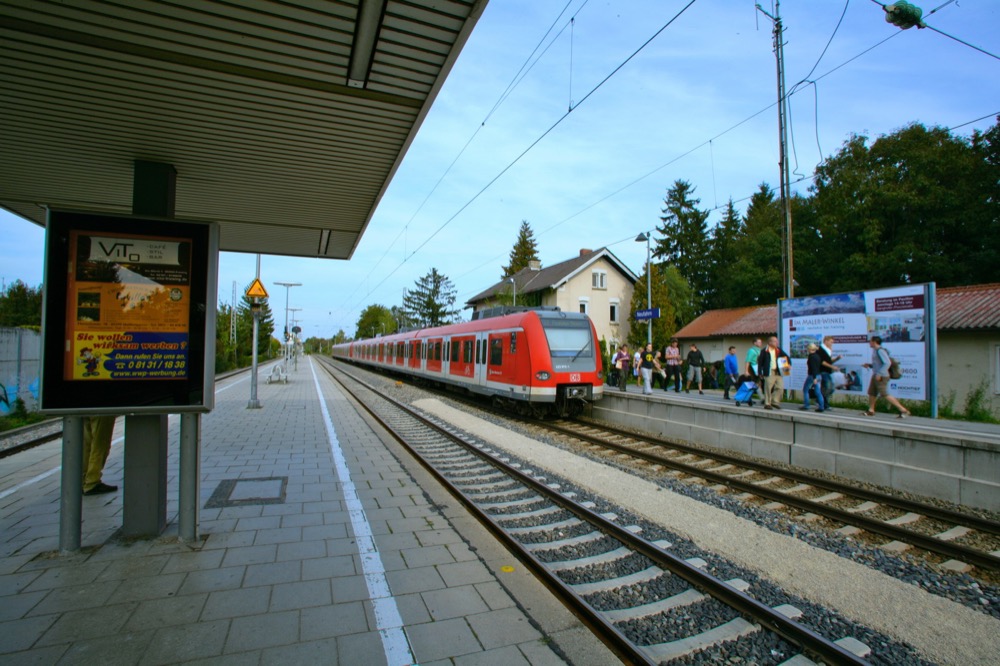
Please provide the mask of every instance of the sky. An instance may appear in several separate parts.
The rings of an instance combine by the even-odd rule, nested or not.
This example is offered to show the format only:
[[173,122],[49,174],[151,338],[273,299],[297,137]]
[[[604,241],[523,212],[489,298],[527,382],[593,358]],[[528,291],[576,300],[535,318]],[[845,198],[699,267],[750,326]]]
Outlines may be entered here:
[[[633,239],[658,225],[667,189],[678,179],[690,181],[713,227],[730,197],[741,212],[762,181],[778,190],[777,84],[771,20],[747,0],[492,0],[487,6],[380,203],[353,257],[348,261],[261,256],[261,275],[279,331],[286,314],[302,327],[304,337],[331,337],[340,329],[352,336],[361,311],[370,304],[401,305],[403,293],[434,268],[451,280],[457,291],[456,308],[499,280],[523,219],[532,227],[543,267],[577,256],[580,250],[607,247],[637,274],[643,273],[647,247]],[[856,133],[875,139],[914,122],[950,128],[964,137],[992,126],[1000,105],[1000,1],[984,0],[918,2],[931,29],[902,30],[885,22],[883,8],[870,0],[787,0],[780,5],[792,140],[793,190],[806,193],[814,168]],[[0,280],[42,284],[44,229],[0,208]],[[234,282],[241,293],[255,276],[256,254],[222,253],[219,272],[219,302],[231,302]],[[773,0],[760,0],[773,17]],[[303,283],[287,290],[274,282]]]

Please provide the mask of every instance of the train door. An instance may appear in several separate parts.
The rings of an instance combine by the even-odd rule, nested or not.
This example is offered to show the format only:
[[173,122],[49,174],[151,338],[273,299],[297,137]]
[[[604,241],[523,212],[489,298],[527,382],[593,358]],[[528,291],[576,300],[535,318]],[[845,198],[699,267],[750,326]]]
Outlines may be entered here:
[[475,383],[479,386],[485,386],[487,374],[487,353],[488,333],[477,333],[475,344]]

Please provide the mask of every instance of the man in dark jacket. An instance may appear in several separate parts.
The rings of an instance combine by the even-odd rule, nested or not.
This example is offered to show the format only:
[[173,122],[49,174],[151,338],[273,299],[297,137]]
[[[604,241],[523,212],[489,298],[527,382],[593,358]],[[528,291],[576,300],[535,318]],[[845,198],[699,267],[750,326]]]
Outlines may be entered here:
[[761,351],[758,360],[758,376],[763,378],[764,388],[763,393],[764,409],[768,410],[775,409],[781,409],[780,405],[783,391],[783,376],[786,370],[790,371],[790,357],[778,345],[778,339],[775,335],[768,339],[767,346]]
[[703,380],[702,373],[702,369],[705,363],[704,357],[701,351],[692,343],[686,358],[688,364],[687,381],[685,388],[685,392],[689,392],[692,382],[696,381],[699,393],[703,395],[702,384]]

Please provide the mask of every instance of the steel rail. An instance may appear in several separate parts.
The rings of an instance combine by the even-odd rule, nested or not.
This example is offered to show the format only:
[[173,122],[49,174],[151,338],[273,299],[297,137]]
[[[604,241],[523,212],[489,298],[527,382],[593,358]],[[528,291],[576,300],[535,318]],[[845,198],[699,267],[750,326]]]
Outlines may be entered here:
[[[667,552],[626,529],[564,496],[542,482],[485,452],[404,404],[397,402],[364,381],[352,376],[354,380],[377,394],[393,406],[498,468],[583,520],[594,525],[648,558],[657,565],[721,601],[802,649],[804,653],[835,664],[865,664],[869,663],[851,652],[710,574]],[[627,655],[630,663],[655,664],[614,626],[606,621],[543,564],[509,535],[487,514],[481,510],[405,441],[404,437],[399,433],[331,372],[332,377],[438,480],[523,562],[585,622],[620,657]]]
[[[850,512],[728,476],[724,474],[706,470],[653,453],[645,452],[591,435],[553,424],[541,423],[541,427],[678,471],[806,511],[919,547],[926,550],[990,570],[1000,570],[1000,558],[984,551],[945,541],[859,514]],[[716,459],[763,472],[742,460],[695,449],[684,452],[696,453],[705,458]],[[672,443],[621,432],[621,434],[645,443],[664,444],[677,448]],[[765,467],[766,471],[778,476],[791,477],[783,470]],[[811,477],[799,475],[798,480],[813,485]],[[855,494],[852,487],[846,485],[844,493]]]

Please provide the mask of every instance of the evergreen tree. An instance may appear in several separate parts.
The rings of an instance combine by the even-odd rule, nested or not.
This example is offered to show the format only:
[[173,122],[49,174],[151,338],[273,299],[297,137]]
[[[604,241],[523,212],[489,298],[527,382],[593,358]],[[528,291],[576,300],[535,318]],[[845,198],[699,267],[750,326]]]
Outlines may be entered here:
[[457,296],[457,292],[451,281],[433,267],[428,274],[417,280],[414,290],[407,290],[404,295],[403,306],[405,313],[420,326],[425,327],[441,326],[454,320],[459,316],[459,311],[452,309]]
[[[236,359],[237,367],[246,367],[252,364],[253,342],[253,321],[251,307],[251,299],[245,295],[245,288],[244,293],[237,307],[237,328]],[[272,312],[270,308],[268,299],[262,299],[261,313],[258,325],[258,337],[257,342],[258,358],[268,358],[271,354],[273,345],[271,339],[275,330]],[[279,348],[281,343],[277,341]]]
[[215,373],[219,374],[236,368],[236,343],[230,337],[230,323],[233,310],[231,306],[223,303],[217,308],[216,330]]
[[359,317],[356,327],[355,339],[365,339],[375,337],[379,335],[387,335],[397,331],[397,323],[390,309],[382,305],[375,304],[366,307]]
[[738,306],[775,303],[784,294],[782,226],[783,222],[780,202],[776,200],[774,190],[766,183],[762,183],[751,198],[743,224],[744,233],[740,237],[735,251],[737,255],[735,270],[738,279],[730,284],[733,302]]
[[507,266],[502,267],[502,275],[501,279],[505,279],[525,268],[529,267],[529,261],[538,261],[537,245],[530,226],[526,219],[522,221],[517,239],[509,255],[509,262]]
[[712,231],[708,256],[709,270],[705,305],[706,309],[716,309],[736,307],[740,306],[734,286],[739,280],[736,263],[739,256],[739,248],[744,232],[742,219],[730,197],[722,218]]
[[15,280],[0,295],[0,326],[7,327],[29,327],[38,329],[41,325],[42,303],[42,288],[33,288],[28,286],[20,280]]
[[703,305],[708,287],[709,257],[709,242],[706,223],[709,212],[697,209],[700,199],[693,198],[694,189],[689,182],[678,179],[668,191],[661,217],[662,225],[656,228],[663,237],[657,240],[653,255],[676,267],[691,286],[693,291],[693,305],[699,310]]

